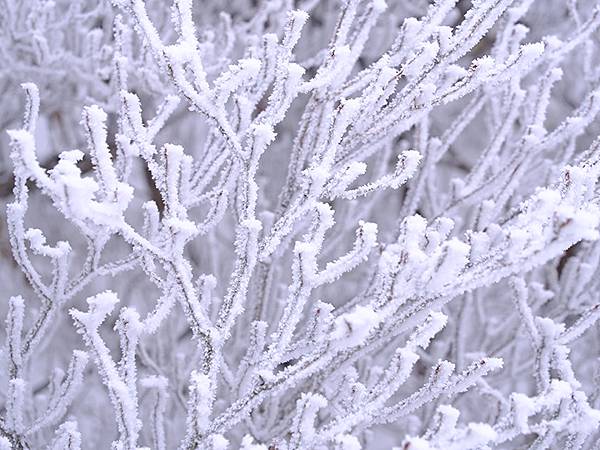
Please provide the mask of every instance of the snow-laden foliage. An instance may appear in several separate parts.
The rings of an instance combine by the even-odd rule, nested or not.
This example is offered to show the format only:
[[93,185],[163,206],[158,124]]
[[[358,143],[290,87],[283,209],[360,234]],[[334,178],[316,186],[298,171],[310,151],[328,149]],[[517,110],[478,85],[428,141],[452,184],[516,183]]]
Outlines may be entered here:
[[192,1],[132,0],[26,0],[0,3],[3,154],[0,193],[7,209],[0,238],[2,312],[5,319],[0,369],[0,449],[245,449],[383,449],[600,448],[600,245],[599,241],[600,111],[600,7],[590,0],[279,0]]

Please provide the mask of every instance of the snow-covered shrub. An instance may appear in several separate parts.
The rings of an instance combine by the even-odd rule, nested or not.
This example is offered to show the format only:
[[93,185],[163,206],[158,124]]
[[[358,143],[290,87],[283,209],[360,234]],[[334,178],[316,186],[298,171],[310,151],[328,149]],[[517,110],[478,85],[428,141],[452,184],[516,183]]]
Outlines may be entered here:
[[[1,181],[7,211],[0,239],[2,310],[5,318],[0,383],[0,449],[355,449],[599,448],[600,444],[600,349],[596,322],[600,315],[600,212],[597,183],[600,172],[600,57],[598,37],[600,7],[586,0],[433,0],[321,0],[158,1],[152,0],[74,1],[27,0],[1,3],[0,58],[3,63],[3,127],[7,129],[14,178]],[[16,110],[24,111],[24,120],[15,122]]]

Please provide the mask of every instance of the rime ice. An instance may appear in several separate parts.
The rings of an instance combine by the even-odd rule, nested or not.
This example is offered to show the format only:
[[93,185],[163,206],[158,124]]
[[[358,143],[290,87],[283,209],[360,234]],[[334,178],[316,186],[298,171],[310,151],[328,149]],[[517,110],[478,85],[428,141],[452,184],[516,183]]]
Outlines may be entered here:
[[6,200],[6,233],[0,228],[0,296],[4,297],[0,381],[0,449],[228,450],[364,450],[384,448],[435,450],[550,448],[600,449],[599,280],[600,70],[600,8],[591,0],[434,0],[165,1],[25,0],[1,4],[0,54],[6,151],[0,152],[0,197]]

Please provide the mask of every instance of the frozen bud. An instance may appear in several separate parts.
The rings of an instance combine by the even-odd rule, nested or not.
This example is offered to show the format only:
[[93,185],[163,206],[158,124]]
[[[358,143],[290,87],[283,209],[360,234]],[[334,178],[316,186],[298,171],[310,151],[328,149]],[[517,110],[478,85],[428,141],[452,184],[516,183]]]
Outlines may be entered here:
[[331,338],[335,346],[341,350],[362,344],[371,332],[379,325],[380,319],[379,315],[370,307],[359,305],[353,311],[343,314],[336,319],[334,323],[334,328],[331,334]]

